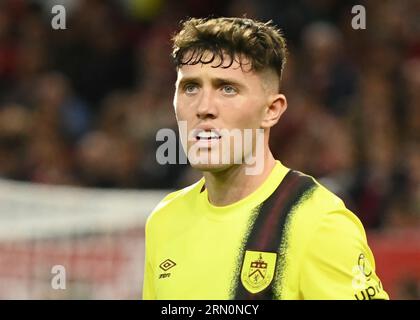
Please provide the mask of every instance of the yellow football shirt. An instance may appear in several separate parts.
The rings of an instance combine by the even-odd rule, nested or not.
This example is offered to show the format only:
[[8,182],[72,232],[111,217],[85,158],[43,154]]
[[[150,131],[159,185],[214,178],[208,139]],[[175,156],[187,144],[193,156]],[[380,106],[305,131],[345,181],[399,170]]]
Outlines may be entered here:
[[374,256],[368,246],[364,229],[358,218],[346,208],[342,200],[315,181],[312,177],[290,170],[277,161],[274,168],[264,183],[255,191],[243,199],[227,206],[217,207],[209,203],[204,178],[189,187],[169,194],[162,200],[149,217],[146,226],[146,254],[143,299],[353,299],[364,300],[389,298],[375,272]]

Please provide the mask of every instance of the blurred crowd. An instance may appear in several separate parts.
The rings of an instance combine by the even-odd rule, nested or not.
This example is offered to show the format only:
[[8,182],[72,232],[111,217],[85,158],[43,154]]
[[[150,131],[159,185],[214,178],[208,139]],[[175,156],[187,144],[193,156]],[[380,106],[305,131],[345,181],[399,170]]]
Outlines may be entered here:
[[[420,226],[420,23],[418,19],[419,1],[364,1],[302,0],[270,1],[224,0],[211,1],[127,0],[121,1],[83,0],[59,1],[1,0],[0,5],[0,177],[42,183],[111,188],[180,188],[194,181],[198,175],[186,165],[159,165],[156,160],[156,132],[163,127],[177,130],[172,101],[176,74],[170,58],[170,37],[178,29],[180,20],[190,16],[244,16],[273,21],[284,31],[289,47],[289,54],[282,86],[290,104],[286,114],[272,132],[271,146],[276,156],[288,166],[313,175],[345,199],[347,205],[356,212],[368,229]],[[354,4],[363,4],[366,9],[367,22],[365,30],[353,30],[351,9]],[[51,7],[58,3],[66,7],[66,30],[53,30]]]

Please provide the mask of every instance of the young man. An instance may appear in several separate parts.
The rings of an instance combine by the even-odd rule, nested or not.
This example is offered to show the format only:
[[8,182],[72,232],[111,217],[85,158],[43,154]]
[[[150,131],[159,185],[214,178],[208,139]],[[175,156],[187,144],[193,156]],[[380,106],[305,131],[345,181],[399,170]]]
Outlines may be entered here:
[[346,208],[343,202],[311,177],[287,168],[274,158],[268,147],[270,128],[278,122],[287,107],[286,97],[279,92],[286,51],[285,41],[280,31],[270,24],[243,18],[216,18],[212,19],[191,19],[183,23],[182,29],[174,38],[173,56],[177,69],[177,77],[174,105],[185,151],[192,166],[203,172],[203,178],[193,185],[166,196],[149,217],[146,228],[146,255],[143,299],[389,299],[375,273],[374,258],[368,246],[364,229],[358,218]]

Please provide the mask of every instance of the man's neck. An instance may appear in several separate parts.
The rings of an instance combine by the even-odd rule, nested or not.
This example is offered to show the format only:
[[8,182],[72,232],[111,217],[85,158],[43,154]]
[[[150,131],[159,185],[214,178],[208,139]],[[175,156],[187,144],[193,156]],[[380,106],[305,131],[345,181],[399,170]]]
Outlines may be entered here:
[[215,173],[209,172],[205,172],[204,174],[209,201],[212,204],[216,206],[225,206],[236,202],[244,198],[259,188],[270,174],[275,165],[275,160],[270,151],[264,161],[264,168],[261,174],[257,175],[246,175],[246,165],[244,164],[232,167],[222,172]]

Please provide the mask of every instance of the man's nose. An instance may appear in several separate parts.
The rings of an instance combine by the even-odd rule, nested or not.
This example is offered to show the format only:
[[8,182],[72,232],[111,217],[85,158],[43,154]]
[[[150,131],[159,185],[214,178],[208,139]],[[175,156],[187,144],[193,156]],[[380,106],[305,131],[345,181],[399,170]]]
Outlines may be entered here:
[[197,111],[196,109],[196,114],[199,119],[204,119],[208,118],[213,119],[217,117],[217,108],[215,99],[213,97],[212,92],[203,92],[201,99],[198,102]]

